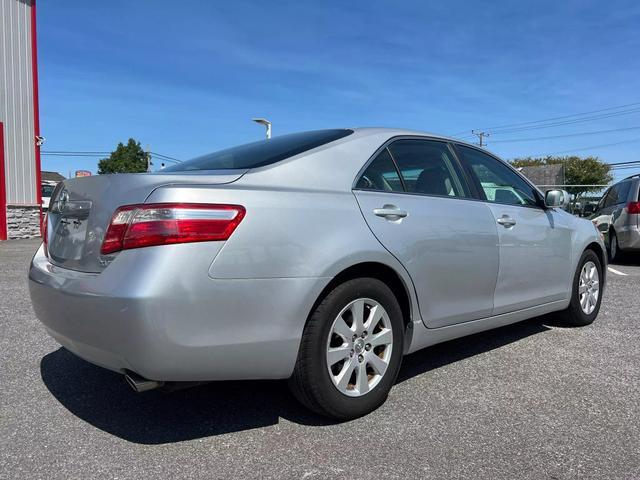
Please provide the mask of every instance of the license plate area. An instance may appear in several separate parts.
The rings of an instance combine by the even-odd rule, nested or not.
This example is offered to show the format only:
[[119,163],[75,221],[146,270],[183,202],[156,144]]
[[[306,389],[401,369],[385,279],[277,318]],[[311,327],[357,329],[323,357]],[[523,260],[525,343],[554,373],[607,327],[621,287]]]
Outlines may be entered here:
[[61,261],[80,261],[86,253],[85,248],[87,244],[87,233],[91,206],[91,202],[87,201],[68,201],[62,209],[57,206],[49,214],[49,242],[48,249],[50,257],[54,260]]

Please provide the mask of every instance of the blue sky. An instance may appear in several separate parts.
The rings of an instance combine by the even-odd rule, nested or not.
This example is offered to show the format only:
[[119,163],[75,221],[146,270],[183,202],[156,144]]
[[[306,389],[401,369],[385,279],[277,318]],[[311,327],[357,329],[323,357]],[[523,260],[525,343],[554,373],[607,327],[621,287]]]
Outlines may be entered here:
[[[249,119],[261,115],[273,120],[274,135],[316,128],[356,126],[404,127],[445,134],[577,113],[640,102],[640,4],[636,1],[468,2],[380,1],[352,2],[146,1],[72,2],[38,2],[41,129],[47,140],[44,150],[111,151],[117,142],[135,137],[156,152],[184,159],[228,146],[261,138],[264,130]],[[640,129],[552,140],[492,144],[491,141],[566,134],[640,126],[639,113],[553,128],[491,136],[488,148],[505,158],[548,153],[632,140],[613,147],[575,151],[582,155],[594,154],[610,162],[640,160]],[[43,156],[43,169],[63,172],[83,168],[95,171],[97,159]]]

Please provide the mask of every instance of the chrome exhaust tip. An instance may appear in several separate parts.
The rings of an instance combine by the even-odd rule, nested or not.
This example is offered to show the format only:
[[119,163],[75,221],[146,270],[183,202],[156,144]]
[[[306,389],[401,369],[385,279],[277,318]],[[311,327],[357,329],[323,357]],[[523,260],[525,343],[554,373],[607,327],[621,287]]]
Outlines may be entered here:
[[147,379],[135,373],[136,372],[127,371],[124,376],[127,383],[131,386],[133,390],[139,393],[155,389],[164,386],[164,381],[156,381]]

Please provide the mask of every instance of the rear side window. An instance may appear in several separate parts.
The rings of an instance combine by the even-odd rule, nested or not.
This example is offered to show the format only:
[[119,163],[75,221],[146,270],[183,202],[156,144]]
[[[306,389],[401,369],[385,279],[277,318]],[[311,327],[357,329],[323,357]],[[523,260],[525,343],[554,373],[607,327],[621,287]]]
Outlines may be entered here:
[[429,195],[468,197],[468,192],[459,168],[447,143],[436,141],[407,139],[393,142],[388,148],[399,170],[407,192]]
[[461,175],[459,166],[447,144],[443,142],[413,139],[394,141],[378,155],[370,164],[357,182],[356,188],[370,190],[416,193],[415,194],[461,197],[469,197],[467,187]]
[[357,189],[385,191],[392,191],[403,192],[404,189],[394,162],[386,147],[369,165],[356,184]]
[[164,169],[170,172],[208,170],[244,169],[261,167],[275,163],[350,135],[354,131],[347,129],[330,129],[295,133],[276,137],[234,147],[192,159]]
[[626,203],[628,198],[631,185],[631,181],[626,181],[615,185],[612,187],[607,195],[604,206],[606,207],[614,205]]
[[487,201],[497,203],[513,205],[532,206],[538,205],[535,189],[506,165],[492,157],[474,148],[458,145],[466,162],[470,165],[478,179],[484,192]]

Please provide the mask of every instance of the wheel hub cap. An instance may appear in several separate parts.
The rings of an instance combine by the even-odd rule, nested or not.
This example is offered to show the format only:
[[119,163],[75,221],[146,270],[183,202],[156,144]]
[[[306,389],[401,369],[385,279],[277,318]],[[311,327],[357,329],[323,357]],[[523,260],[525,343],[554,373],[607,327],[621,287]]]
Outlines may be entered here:
[[589,316],[596,308],[599,296],[599,274],[594,262],[590,261],[585,263],[580,273],[578,289],[578,297],[582,311]]
[[383,307],[373,299],[362,298],[350,302],[338,315],[333,323],[327,339],[326,355],[328,371],[333,384],[344,395],[355,397],[366,394],[376,386],[384,376],[390,361],[393,345],[393,333],[389,316]]

